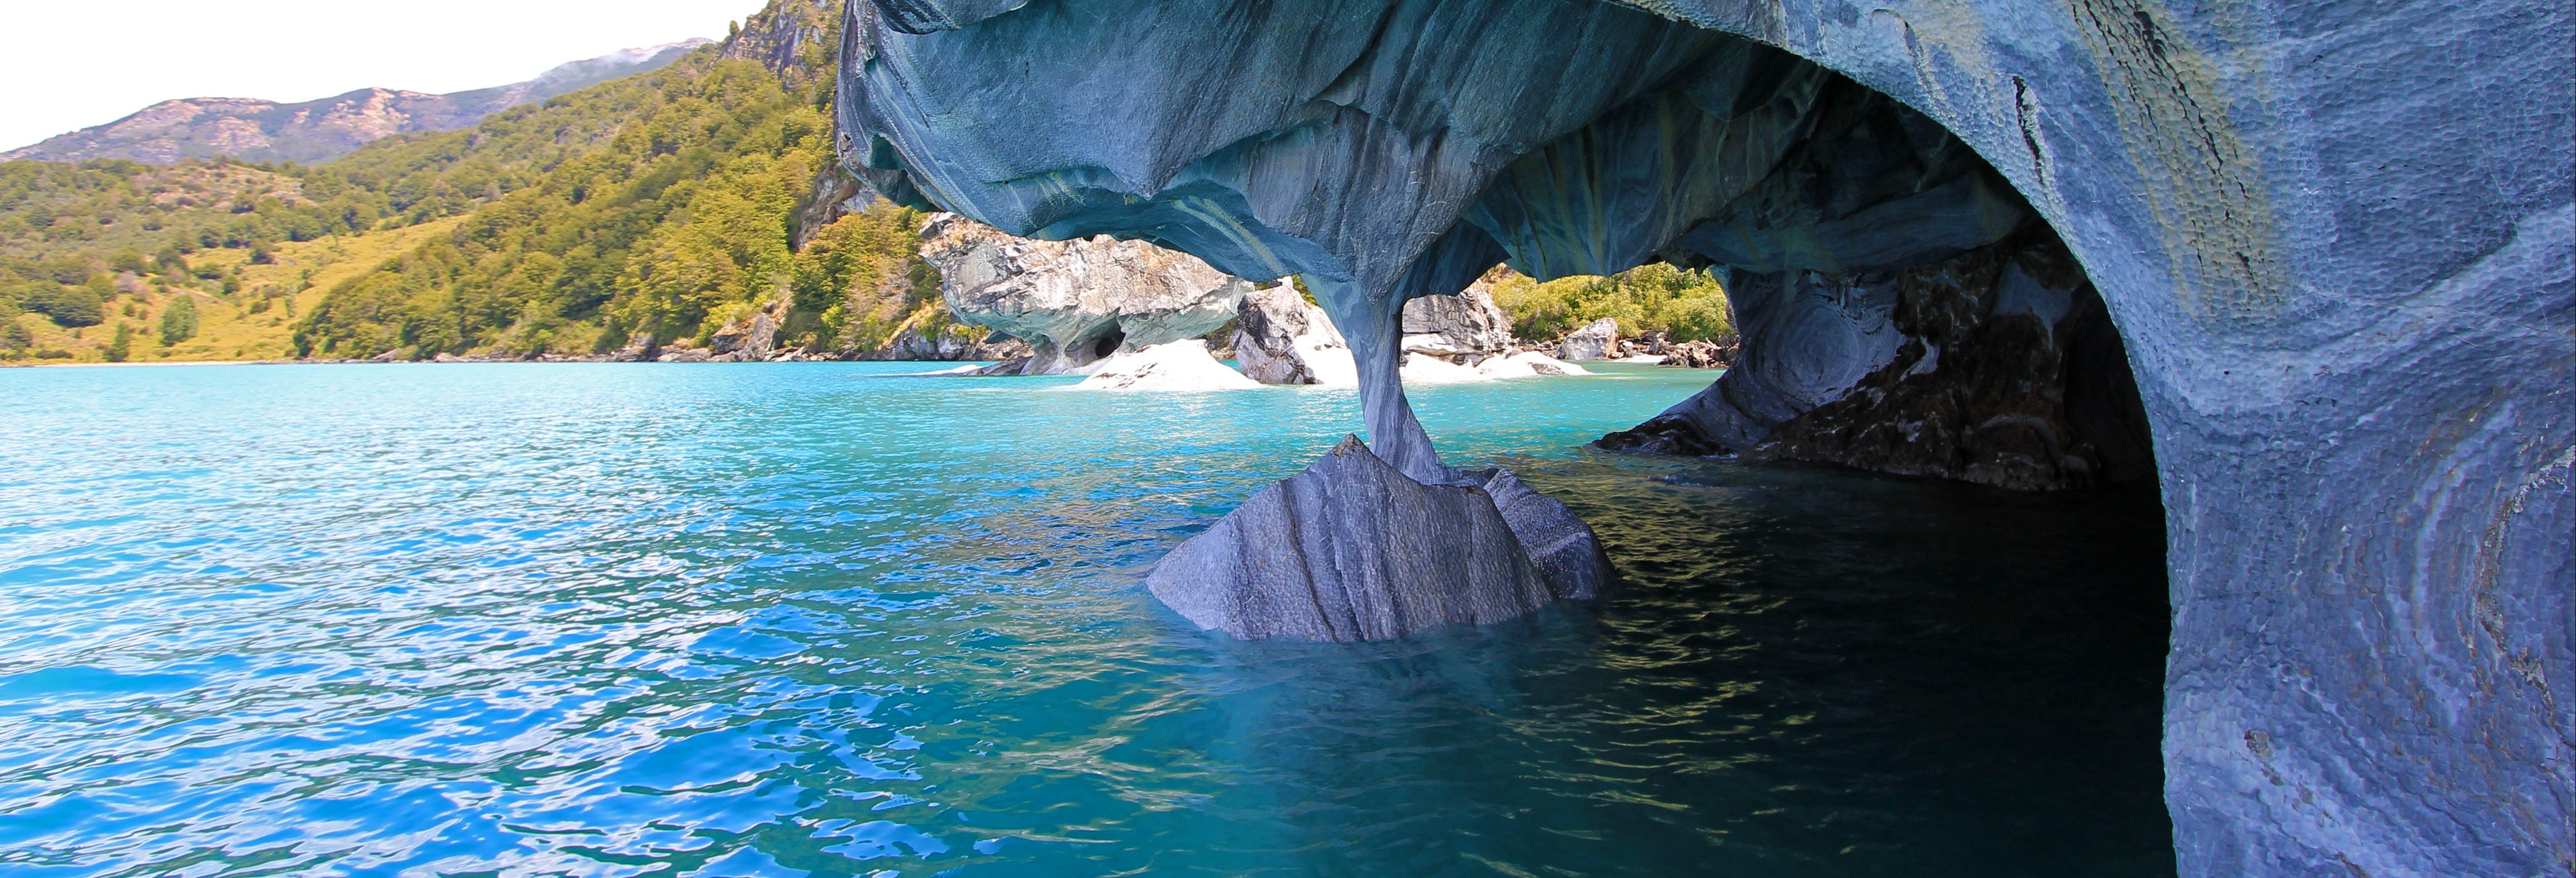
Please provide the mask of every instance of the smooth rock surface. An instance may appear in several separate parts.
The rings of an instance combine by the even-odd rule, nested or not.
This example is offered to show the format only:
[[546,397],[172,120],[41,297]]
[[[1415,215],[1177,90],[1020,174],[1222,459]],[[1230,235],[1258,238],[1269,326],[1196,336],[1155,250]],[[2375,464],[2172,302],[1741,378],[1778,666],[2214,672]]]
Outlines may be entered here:
[[[1987,249],[2040,223],[2063,239],[2117,328],[2148,423],[2167,521],[2173,628],[2165,720],[2166,788],[2182,875],[2559,875],[2576,859],[2576,617],[2569,472],[2576,451],[2576,13],[2570,5],[2419,0],[2340,5],[2004,0],[1929,3],[1481,0],[1445,2],[854,3],[839,104],[847,162],[894,199],[947,206],[1021,235],[1144,235],[1249,279],[1302,273],[1355,351],[1372,448],[1395,468],[1437,482],[1441,466],[1398,383],[1402,302],[1458,290],[1499,259],[1538,279],[1615,272],[1658,256],[1726,265],[1747,347],[1731,372],[1768,372],[1702,393],[1723,440],[1747,447],[1896,362],[1908,339],[1893,318],[1903,291],[1883,276]],[[2117,386],[2109,356],[2066,349],[2065,366]],[[2117,421],[2067,396],[2068,423]],[[1863,435],[1857,418],[1825,433]]]
[[1136,240],[1118,241],[1105,236],[1073,241],[1045,241],[1016,237],[954,214],[942,214],[925,224],[921,254],[941,271],[941,295],[959,320],[985,326],[1030,343],[1034,351],[1017,374],[1062,374],[1113,354],[1206,335],[1234,319],[1240,299],[1253,290],[1250,283],[1221,273],[1195,257]]
[[1246,639],[1288,638],[1329,641],[1381,640],[1444,624],[1498,622],[1523,615],[1553,600],[1491,498],[1479,489],[1418,483],[1380,461],[1353,436],[1297,476],[1265,488],[1212,527],[1167,555],[1148,577],[1149,588],[1160,600],[1199,626]]
[[1403,303],[1402,326],[1407,349],[1458,359],[1498,355],[1513,343],[1511,319],[1491,298],[1492,280],[1483,279],[1456,294],[1423,296]]
[[1529,488],[1507,469],[1489,468],[1462,472],[1460,481],[1481,487],[1500,511],[1540,579],[1559,600],[1591,600],[1601,597],[1613,586],[1614,568],[1591,527],[1560,502]]
[[1569,332],[1558,344],[1556,355],[1561,360],[1574,361],[1611,359],[1619,338],[1617,322],[1610,318],[1601,318]]
[[1231,345],[1244,375],[1267,385],[1318,384],[1348,386],[1357,385],[1357,369],[1348,345],[1321,308],[1304,300],[1291,285],[1283,284],[1245,294],[1238,307],[1237,326]]
[[1208,391],[1258,388],[1260,384],[1215,360],[1201,339],[1183,339],[1116,354],[1087,366],[1089,375],[1074,388],[1086,390],[1167,391]]
[[1592,532],[1560,503],[1531,491],[1503,470],[1458,474],[1458,484],[1422,484],[1383,462],[1355,437],[1347,438],[1301,474],[1271,485],[1157,563],[1146,582],[1154,595],[1197,626],[1245,639],[1284,638],[1340,642],[1389,639],[1449,623],[1489,624],[1519,617],[1555,600],[1595,598],[1610,580],[1609,567]]

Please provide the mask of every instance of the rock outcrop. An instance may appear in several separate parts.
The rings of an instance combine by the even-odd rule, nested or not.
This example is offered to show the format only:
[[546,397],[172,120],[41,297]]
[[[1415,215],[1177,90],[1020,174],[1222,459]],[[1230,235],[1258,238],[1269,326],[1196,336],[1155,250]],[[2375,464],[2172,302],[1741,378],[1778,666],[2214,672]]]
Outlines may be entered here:
[[1421,483],[1383,462],[1355,437],[1348,437],[1304,472],[1262,490],[1208,531],[1187,541],[1155,566],[1147,586],[1163,602],[1198,626],[1246,639],[1286,638],[1341,642],[1388,639],[1449,623],[1489,624],[1522,616],[1556,600],[1594,598],[1609,581],[1608,566],[1590,529],[1557,502],[1529,490],[1500,469],[1455,475],[1456,482]]
[[1357,384],[1357,368],[1348,346],[1321,308],[1305,301],[1291,285],[1281,284],[1249,293],[1241,299],[1231,346],[1244,375],[1261,383],[1279,385],[1318,384],[1347,386]]
[[906,328],[897,332],[880,347],[848,355],[849,359],[872,361],[997,361],[993,374],[1021,374],[1016,368],[1002,369],[1001,365],[1024,361],[1035,353],[1027,342],[998,333],[986,333],[979,337],[972,332],[959,332],[972,328],[952,326],[935,333],[925,333],[921,328]]
[[1096,362],[1089,367],[1089,376],[1075,387],[1087,390],[1186,391],[1228,390],[1258,388],[1261,384],[1213,359],[1203,339],[1183,339],[1116,354]]
[[924,227],[921,254],[941,271],[941,294],[958,320],[988,327],[1029,343],[1034,351],[1012,374],[1059,374],[1080,369],[1112,354],[1210,334],[1235,318],[1240,300],[1253,289],[1251,283],[1219,272],[1195,257],[1136,240],[1120,241],[1104,236],[1072,241],[1047,241],[1016,237],[954,214],[936,216]]
[[1736,273],[1732,289],[1748,355],[1710,387],[1637,428],[1603,437],[1602,448],[1685,454],[1745,454],[1749,457],[1830,463],[1893,473],[1947,478],[2026,490],[2060,489],[2151,479],[2156,469],[2144,412],[2123,364],[2129,358],[2092,287],[2056,238],[2039,229],[1962,255],[1892,271],[1845,275]]
[[1610,318],[1601,318],[1569,333],[1559,342],[1556,355],[1559,359],[1571,361],[1615,359],[1619,339],[1617,321]]
[[789,300],[781,299],[741,320],[726,324],[711,334],[709,349],[711,353],[729,361],[754,361],[766,359],[774,349],[779,323],[789,309]]
[[1716,342],[1702,340],[1674,343],[1659,353],[1665,358],[1660,365],[1684,368],[1727,368],[1736,357],[1737,345],[1733,344],[1721,345]]
[[1490,297],[1491,278],[1483,279],[1457,294],[1424,296],[1405,302],[1402,313],[1403,347],[1409,352],[1442,358],[1461,365],[1473,365],[1486,358],[1506,353],[1513,343],[1511,318]]
[[[1736,448],[1753,448],[1810,411],[1803,448],[1903,465],[1871,436],[1906,419],[1976,430],[1959,448],[2034,448],[1987,421],[2056,405],[2067,429],[2119,435],[2124,415],[2091,392],[2135,381],[2167,510],[2173,628],[2164,731],[2166,789],[2182,875],[2555,875],[2575,860],[2576,578],[2576,403],[2576,115],[2576,13],[2563,6],[2412,1],[2324,6],[2013,0],[1913,3],[1496,0],[924,2],[854,4],[839,96],[846,162],[897,201],[943,205],[1016,234],[1144,236],[1256,281],[1299,273],[1352,348],[1372,453],[1425,485],[1447,479],[1399,384],[1405,301],[1460,290],[1498,260],[1538,279],[1616,272],[1654,258],[1725,266],[1745,349],[1698,409],[1659,417]],[[2020,264],[2035,230],[2061,236],[2124,350],[2080,341],[2095,330],[2013,313],[2000,271],[1920,301],[1973,319],[1917,324],[1907,287],[1951,260]],[[2053,356],[2064,386],[2018,403],[1992,389],[2048,373]],[[2021,472],[2056,479],[2073,470],[2055,451]]]

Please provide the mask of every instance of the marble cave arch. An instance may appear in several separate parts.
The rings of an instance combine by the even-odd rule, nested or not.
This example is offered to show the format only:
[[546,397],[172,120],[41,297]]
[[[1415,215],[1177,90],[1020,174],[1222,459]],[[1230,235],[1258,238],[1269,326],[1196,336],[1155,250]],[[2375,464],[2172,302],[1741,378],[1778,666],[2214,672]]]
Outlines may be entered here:
[[[1744,360],[1714,386],[1607,444],[1690,454],[1726,450],[2037,489],[2151,478],[2165,499],[2172,624],[2164,723],[2165,794],[2183,875],[2576,875],[2576,202],[2576,8],[2562,2],[2204,3],[2092,0],[1846,3],[1839,0],[876,0],[850,4],[839,96],[843,161],[887,195],[1044,239],[1109,233],[1179,248],[1246,279],[1302,274],[1360,357],[1369,447],[1346,444],[1173,554],[1164,567],[1237,582],[1230,594],[1156,593],[1201,624],[1264,636],[1383,637],[1429,622],[1496,618],[1590,588],[1598,552],[1580,524],[1501,473],[1447,468],[1411,415],[1392,370],[1402,302],[1458,290],[1497,261],[1541,277],[1611,272],[1654,260],[1723,268],[1745,337]],[[1292,608],[1266,586],[1303,553],[1334,552],[1379,564]],[[1437,595],[1402,594],[1424,555],[1455,558]],[[1275,545],[1317,519],[1342,523],[1321,544]]]

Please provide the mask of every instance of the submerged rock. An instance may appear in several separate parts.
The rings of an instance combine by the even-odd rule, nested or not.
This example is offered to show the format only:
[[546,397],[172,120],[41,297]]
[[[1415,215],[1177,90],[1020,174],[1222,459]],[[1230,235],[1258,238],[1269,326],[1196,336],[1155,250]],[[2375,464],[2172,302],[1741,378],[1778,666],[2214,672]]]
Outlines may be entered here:
[[1299,475],[1274,483],[1160,561],[1146,580],[1156,597],[1198,626],[1246,639],[1292,639],[1343,642],[1388,639],[1452,623],[1490,624],[1518,617],[1558,599],[1588,599],[1598,596],[1612,575],[1592,531],[1560,503],[1531,491],[1500,469],[1458,474],[1457,484],[1423,484],[1389,466],[1352,435]]
[[1183,339],[1114,355],[1087,367],[1090,376],[1076,385],[1076,389],[1099,390],[1174,391],[1231,390],[1257,388],[1259,384],[1214,359],[1202,339]]
[[1237,312],[1237,327],[1231,345],[1244,375],[1263,384],[1318,384],[1348,386],[1357,384],[1357,368],[1348,344],[1320,307],[1305,301],[1291,285],[1281,284],[1244,295]]
[[1218,271],[1196,257],[1136,240],[1121,241],[1105,236],[1063,242],[1020,238],[953,214],[940,214],[925,225],[921,255],[941,271],[941,295],[959,321],[986,326],[1031,344],[1033,351],[1015,374],[1062,374],[1113,354],[1210,334],[1235,318],[1239,300],[1253,289],[1250,283]]
[[1618,339],[1618,327],[1615,318],[1602,318],[1575,330],[1564,337],[1559,343],[1557,357],[1568,361],[1613,359]]

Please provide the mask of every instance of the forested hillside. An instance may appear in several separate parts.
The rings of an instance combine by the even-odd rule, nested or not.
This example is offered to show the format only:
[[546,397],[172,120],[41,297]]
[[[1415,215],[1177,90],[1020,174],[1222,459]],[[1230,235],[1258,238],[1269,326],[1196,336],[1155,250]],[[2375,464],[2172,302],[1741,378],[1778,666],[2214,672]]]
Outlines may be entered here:
[[[724,320],[758,307],[792,304],[790,328],[822,346],[869,345],[902,326],[937,332],[936,281],[908,248],[918,216],[888,207],[835,221],[827,206],[856,192],[831,163],[829,105],[838,2],[780,0],[747,19],[731,38],[659,70],[502,112],[467,130],[392,136],[330,163],[309,167],[207,160],[156,168],[123,161],[0,163],[0,353],[106,360],[123,324],[128,358],[360,357],[474,352],[587,353],[615,348],[640,333],[703,338]],[[199,315],[199,333],[222,327],[235,336],[224,346],[161,344],[157,320],[180,299]]]
[[[858,187],[834,165],[831,105],[840,0],[774,0],[724,40],[660,69],[495,113],[468,130],[390,136],[320,166],[209,160],[154,167],[126,161],[0,163],[0,359],[69,361],[593,355],[689,341],[705,347],[722,328],[769,315],[778,345],[838,357],[914,348],[942,336],[982,339],[983,330],[957,325],[937,299],[937,274],[917,256],[920,214],[883,204],[843,216]],[[1512,275],[1493,290],[1524,337],[1549,338],[1599,317],[1617,317],[1626,335],[1654,329],[1685,339],[1730,335],[1722,292],[1707,274],[1651,265],[1611,278],[1572,278],[1540,284]]]

